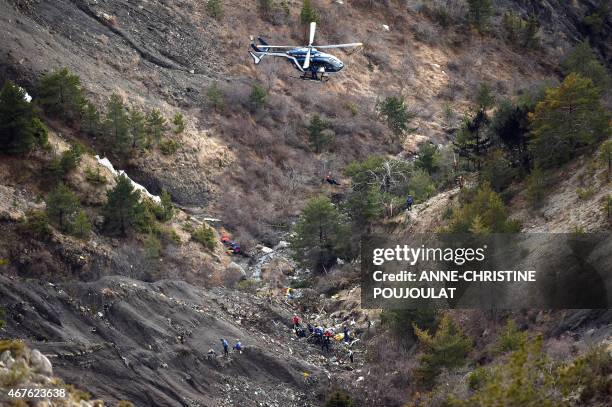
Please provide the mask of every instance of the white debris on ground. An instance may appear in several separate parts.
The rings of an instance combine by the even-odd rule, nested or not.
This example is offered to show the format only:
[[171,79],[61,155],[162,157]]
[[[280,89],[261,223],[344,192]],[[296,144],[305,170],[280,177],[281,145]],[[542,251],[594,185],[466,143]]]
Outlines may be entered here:
[[383,30],[388,31],[390,31],[390,29],[389,25],[383,24],[382,26]]
[[143,186],[139,184],[134,181],[122,170],[117,171],[112,164],[106,157],[100,159],[99,155],[94,155],[98,163],[110,170],[113,175],[117,176],[122,175],[126,176],[131,183],[133,187],[155,202],[160,204],[161,200],[159,196],[149,193],[147,189]]
[[24,88],[19,86],[19,89],[23,91],[24,93],[24,100],[29,103],[32,101],[32,97],[31,96]]

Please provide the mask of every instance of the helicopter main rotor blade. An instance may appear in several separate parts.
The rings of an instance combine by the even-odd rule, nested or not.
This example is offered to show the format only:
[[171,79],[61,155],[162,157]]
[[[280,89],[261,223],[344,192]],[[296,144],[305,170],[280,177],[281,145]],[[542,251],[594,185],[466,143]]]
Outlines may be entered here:
[[312,46],[314,40],[316,28],[316,21],[315,23],[314,21],[310,23],[310,31],[309,42],[309,46]]
[[309,68],[310,64],[311,51],[312,47],[309,47],[307,51],[303,66],[304,70],[305,69]]
[[361,46],[364,44],[362,43],[348,43],[344,44],[340,44],[324,45],[317,45],[316,48],[319,49],[341,48],[346,47],[356,47]]
[[265,45],[259,44],[258,46],[270,48],[290,48],[288,49],[297,48],[301,48],[306,46],[288,45]]
[[312,21],[310,24],[309,41],[307,53],[304,62],[303,68],[306,69],[310,66],[310,63],[312,46],[314,39],[316,28],[316,22]]

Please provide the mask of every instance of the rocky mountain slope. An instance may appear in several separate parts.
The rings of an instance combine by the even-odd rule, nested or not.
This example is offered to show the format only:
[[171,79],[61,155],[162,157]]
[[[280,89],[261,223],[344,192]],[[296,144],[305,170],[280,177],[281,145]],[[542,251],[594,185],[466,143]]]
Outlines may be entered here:
[[[422,140],[445,144],[472,102],[473,89],[481,82],[489,82],[497,98],[509,97],[557,74],[557,63],[570,47],[588,35],[583,18],[598,9],[598,1],[495,1],[494,25],[500,25],[503,9],[538,17],[541,47],[525,52],[510,46],[500,34],[483,36],[466,28],[465,1],[433,1],[449,10],[450,25],[442,25],[421,1],[313,1],[321,14],[316,43],[364,41],[363,50],[336,53],[348,67],[325,84],[300,81],[293,67],[272,60],[253,67],[247,53],[250,35],[263,35],[272,42],[303,43],[304,30],[297,22],[302,1],[288,1],[289,13],[272,22],[257,13],[257,1],[223,0],[223,18],[215,19],[206,12],[205,2],[194,0],[88,0],[18,1],[0,0],[0,80],[11,79],[35,95],[40,75],[64,66],[80,76],[88,96],[102,110],[111,93],[119,94],[129,106],[146,110],[157,107],[168,118],[181,111],[188,122],[177,152],[168,156],[155,149],[131,158],[117,157],[106,144],[49,118],[51,151],[35,151],[26,158],[0,157],[0,306],[7,311],[0,336],[19,338],[48,357],[57,376],[111,405],[126,399],[138,406],[320,406],[333,389],[347,389],[361,402],[376,405],[400,405],[412,390],[406,371],[416,362],[414,346],[408,351],[378,331],[378,311],[361,310],[354,263],[338,267],[306,288],[309,275],[295,266],[282,242],[308,197],[321,193],[341,197],[348,184],[332,189],[320,184],[326,173],[341,174],[346,163],[375,154],[410,158]],[[163,229],[174,238],[163,246],[160,257],[152,261],[146,254],[146,236],[111,237],[100,232],[96,218],[92,235],[84,241],[54,230],[48,241],[32,239],[19,228],[28,211],[45,209],[46,184],[41,179],[50,155],[66,151],[75,140],[92,149],[66,180],[90,214],[95,214],[115,180],[92,155],[106,156],[155,195],[166,189],[179,209]],[[576,226],[595,232],[601,224],[601,198],[610,191],[599,173],[589,173],[585,162],[576,161],[559,171],[542,209],[529,211],[524,193],[516,193],[509,206],[514,217],[523,220],[523,231],[568,232]],[[559,354],[610,340],[612,318],[609,311],[521,312],[515,316],[522,326],[545,335],[547,343]],[[311,322],[339,328],[346,323],[359,335],[355,364],[346,363],[346,347],[335,343],[330,354],[292,333],[289,320],[295,311]],[[387,222],[390,228],[426,233],[442,226],[446,212],[458,200],[459,188],[446,190]],[[416,114],[415,130],[401,146],[390,142],[390,133],[374,112],[378,98],[400,93]],[[221,246],[206,251],[186,230],[213,216],[217,235],[226,229],[244,244],[247,257],[230,257]],[[459,310],[452,314],[479,343],[478,353],[492,342],[504,316]],[[336,139],[328,152],[315,154],[306,141],[306,127],[313,113],[319,113],[329,122]],[[210,347],[220,353],[220,338],[243,342],[244,352],[208,358]],[[249,96],[255,82],[268,92],[265,107],[253,108]],[[86,169],[99,169],[109,183],[95,186],[86,181]],[[586,176],[596,180],[598,187],[586,195],[577,196]],[[609,40],[596,43],[600,55],[609,62],[612,54]],[[211,102],[210,89],[218,89],[225,103],[221,109]],[[297,301],[287,301],[282,288],[295,284]],[[391,384],[402,395],[381,392]]]

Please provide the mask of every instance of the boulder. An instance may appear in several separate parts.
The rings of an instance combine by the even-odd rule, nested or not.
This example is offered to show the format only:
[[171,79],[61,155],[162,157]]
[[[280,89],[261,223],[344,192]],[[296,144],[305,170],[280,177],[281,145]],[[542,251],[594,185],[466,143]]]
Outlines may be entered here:
[[33,350],[30,355],[30,363],[32,367],[35,372],[45,375],[52,375],[52,366],[48,358],[41,353],[41,352],[37,350]]

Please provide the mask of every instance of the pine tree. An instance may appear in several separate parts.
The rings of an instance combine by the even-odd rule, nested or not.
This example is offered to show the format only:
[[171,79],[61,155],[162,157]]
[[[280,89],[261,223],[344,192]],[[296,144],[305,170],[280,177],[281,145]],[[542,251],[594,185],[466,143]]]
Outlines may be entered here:
[[294,229],[294,233],[291,239],[292,247],[294,251],[294,257],[303,267],[307,267],[317,271],[323,271],[332,266],[337,258],[342,256],[347,249],[349,234],[346,222],[342,215],[327,197],[321,196],[312,199],[307,203]]
[[184,117],[181,112],[177,112],[174,117],[173,119],[174,129],[174,133],[178,135],[179,134],[183,133],[183,132],[185,128],[185,122]]
[[409,128],[410,122],[416,117],[416,113],[409,111],[402,97],[396,96],[390,96],[381,101],[378,102],[376,107],[378,112],[385,120],[393,135],[392,141],[396,142],[400,141],[400,137],[407,132],[411,132],[416,129]]
[[419,149],[417,154],[417,158],[415,161],[415,167],[419,168],[425,171],[430,175],[434,173],[439,169],[440,163],[440,155],[438,147],[436,144],[430,142],[426,142],[419,145]]
[[88,135],[93,137],[98,136],[101,132],[101,128],[102,126],[100,118],[100,114],[96,107],[89,101],[85,103],[83,116],[82,120],[81,125],[82,130]]
[[546,175],[542,169],[538,166],[536,166],[529,175],[526,179],[526,193],[528,201],[533,208],[537,208],[541,204],[544,197],[547,184],[546,179]]
[[570,73],[560,86],[548,90],[543,101],[537,104],[535,111],[529,114],[530,128],[532,137],[529,144],[529,149],[534,159],[535,163],[543,168],[550,168],[566,162],[574,156],[577,147],[589,145],[608,136],[610,132],[609,118],[600,101],[600,93],[590,79],[585,79],[574,73]]
[[73,228],[73,233],[77,236],[81,238],[87,238],[91,231],[92,226],[88,216],[82,209],[76,215],[74,219]]
[[46,75],[41,79],[39,87],[39,97],[38,102],[48,114],[59,117],[65,122],[73,122],[80,119],[82,113],[85,105],[85,100],[79,76],[70,73],[67,68],[63,68]]
[[142,205],[139,201],[141,196],[138,191],[134,189],[129,179],[124,174],[116,178],[116,183],[115,187],[107,192],[107,201],[102,211],[104,217],[105,227],[108,232],[112,234],[118,234],[125,236],[128,230],[137,225],[142,218],[144,210]]
[[323,119],[317,114],[314,114],[307,128],[308,132],[308,136],[309,142],[315,153],[318,154],[322,152],[324,148],[330,144],[333,140],[333,134],[329,129],[329,123]]
[[581,77],[591,79],[594,85],[604,92],[608,91],[610,86],[611,80],[604,66],[600,61],[593,50],[590,46],[588,41],[583,41],[570,51],[560,64],[563,74],[567,76],[572,73],[579,74]]
[[453,143],[455,147],[455,152],[469,161],[473,163],[476,169],[480,170],[483,158],[486,154],[490,146],[490,140],[485,129],[489,121],[487,114],[483,109],[479,109],[473,119],[465,118],[462,127]]
[[301,24],[306,25],[311,23],[309,22],[319,22],[319,17],[317,12],[315,8],[312,4],[310,0],[304,0],[302,8],[300,14],[300,20]]
[[150,137],[158,144],[160,143],[167,129],[166,119],[162,115],[159,109],[154,109],[149,112],[147,118],[146,127],[147,131],[147,135]]
[[107,112],[104,124],[105,131],[111,147],[114,151],[124,151],[129,145],[129,118],[123,101],[120,96],[116,94],[112,94],[107,104]]
[[495,102],[495,98],[492,93],[491,89],[488,83],[481,83],[475,96],[475,102],[479,109],[483,110],[487,110],[493,106]]
[[46,201],[46,212],[49,220],[63,232],[70,232],[72,229],[72,217],[80,208],[80,202],[76,196],[68,187],[61,183],[56,189],[49,194]]
[[511,102],[507,100],[503,100],[499,105],[491,121],[490,129],[493,143],[501,147],[506,151],[513,166],[520,166],[526,171],[530,166],[529,155],[527,149],[527,143],[529,132],[529,121],[528,119],[529,107],[523,104],[515,105]]
[[267,90],[261,85],[256,83],[252,85],[251,90],[249,97],[249,101],[251,105],[252,110],[257,110],[261,108],[265,105],[267,97]]
[[455,368],[463,366],[466,362],[468,353],[472,350],[472,342],[452,320],[448,315],[444,315],[441,320],[435,335],[431,335],[426,331],[421,329],[415,325],[414,328],[415,333],[419,340],[424,352],[420,359],[420,364],[415,373],[421,385],[427,388],[432,387],[436,378],[443,368]]
[[33,105],[25,100],[25,91],[11,82],[7,81],[0,92],[0,151],[13,154],[19,154],[27,152],[37,145],[45,145],[47,142],[47,130],[43,123],[39,120],[34,109]]
[[138,109],[134,108],[130,110],[129,117],[129,124],[130,144],[132,150],[140,149],[144,149],[148,145],[146,136],[145,119],[144,115]]
[[174,208],[172,202],[170,193],[163,189],[160,196],[161,200],[161,212],[160,221],[168,221],[172,219],[174,212]]
[[470,20],[478,30],[478,31],[482,33],[486,31],[488,27],[490,17],[492,13],[492,7],[491,0],[468,0],[468,4],[469,14]]

